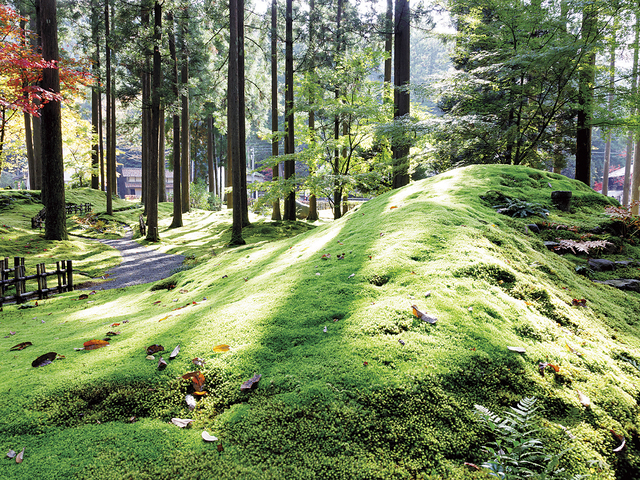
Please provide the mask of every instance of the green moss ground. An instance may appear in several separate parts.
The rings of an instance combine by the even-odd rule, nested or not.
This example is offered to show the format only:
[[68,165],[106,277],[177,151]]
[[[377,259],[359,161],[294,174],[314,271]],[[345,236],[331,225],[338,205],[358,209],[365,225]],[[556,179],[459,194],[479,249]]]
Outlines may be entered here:
[[[278,223],[257,219],[247,231],[248,246],[228,249],[229,212],[194,212],[186,215],[183,228],[169,230],[170,204],[162,205],[161,243],[152,247],[190,256],[190,268],[157,285],[177,284],[175,289],[154,289],[149,285],[100,292],[80,301],[76,292],[53,297],[28,310],[6,305],[0,319],[0,452],[27,447],[23,464],[0,460],[0,478],[128,478],[331,479],[486,478],[464,466],[464,461],[479,464],[488,459],[480,447],[493,440],[472,412],[475,403],[500,413],[527,395],[539,398],[545,446],[550,453],[570,447],[562,462],[569,472],[599,479],[640,478],[638,402],[640,370],[624,358],[640,362],[638,331],[640,295],[599,285],[574,270],[586,257],[556,255],[541,242],[565,232],[548,229],[535,236],[524,225],[545,222],[573,226],[581,233],[611,222],[602,212],[610,201],[571,179],[522,167],[475,166],[448,172],[376,198],[334,223]],[[0,243],[1,255],[12,256],[37,240],[17,212],[38,205],[14,205],[1,212],[7,239]],[[513,219],[497,213],[482,197],[495,192],[550,206],[550,218]],[[94,243],[75,238],[68,242],[39,244],[59,260],[97,248],[83,258],[88,270],[117,261]],[[183,398],[192,387],[179,376],[195,369],[193,357],[205,358],[206,395],[190,413]],[[165,346],[164,358],[179,343],[181,352],[162,372],[146,357],[145,347],[155,343]],[[551,190],[573,190],[574,209],[564,214],[550,205]],[[90,351],[74,351],[86,340],[103,338],[109,330],[121,331],[106,348]],[[51,350],[67,357],[40,368],[31,368],[32,359]],[[639,248],[617,241],[621,248],[612,258],[640,258]],[[424,324],[411,314],[411,304],[438,318],[436,325]],[[263,374],[256,390],[240,392],[240,385],[256,373]],[[221,439],[223,451],[199,438],[203,428]],[[538,374],[538,363],[544,361],[560,365],[559,373]],[[168,422],[174,417],[195,419],[185,431]],[[617,454],[612,451],[619,443],[610,430],[626,437],[627,449]],[[140,211],[129,211],[120,220],[134,225]],[[590,397],[592,405],[586,409],[578,400],[578,390]],[[29,340],[34,346],[11,353],[9,347]],[[587,298],[586,308],[572,306],[572,298]],[[506,346],[524,346],[526,354],[511,353]],[[227,353],[213,353],[217,344],[231,345]],[[616,240],[604,228],[597,238]]]

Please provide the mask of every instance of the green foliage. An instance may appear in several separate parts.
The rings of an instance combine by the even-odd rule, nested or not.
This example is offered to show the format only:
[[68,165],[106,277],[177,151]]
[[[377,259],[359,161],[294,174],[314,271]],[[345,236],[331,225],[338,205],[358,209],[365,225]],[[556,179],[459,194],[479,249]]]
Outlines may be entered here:
[[210,197],[208,189],[206,182],[198,178],[195,183],[190,183],[190,206],[193,208],[197,208],[205,210],[210,210]]
[[477,415],[495,437],[495,441],[489,445],[482,448],[492,457],[481,466],[489,469],[492,475],[504,480],[529,479],[547,479],[568,478],[564,469],[558,468],[560,460],[564,453],[550,454],[545,452],[544,444],[540,436],[536,413],[538,409],[535,398],[523,398],[515,407],[511,407],[511,411],[507,411],[504,418],[497,416],[483,406],[475,405]]
[[637,210],[640,203],[639,201],[635,201],[625,206],[609,206],[605,207],[605,213],[610,216],[613,220],[621,222],[623,226],[622,235],[627,239],[635,242],[637,236],[640,232],[640,216],[637,214],[633,214],[634,210]]
[[505,203],[500,205],[495,205],[494,207],[498,213],[508,215],[512,217],[523,218],[533,215],[537,215],[546,218],[549,214],[549,210],[541,204],[533,202],[530,202],[514,198],[505,197]]

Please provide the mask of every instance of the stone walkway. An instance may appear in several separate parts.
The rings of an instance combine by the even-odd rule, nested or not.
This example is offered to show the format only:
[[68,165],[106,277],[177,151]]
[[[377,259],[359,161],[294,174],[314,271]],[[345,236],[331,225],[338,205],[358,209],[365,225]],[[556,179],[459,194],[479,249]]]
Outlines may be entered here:
[[164,254],[143,246],[132,240],[132,232],[128,230],[126,238],[117,240],[109,239],[97,240],[119,250],[123,258],[122,263],[113,269],[108,271],[106,275],[107,281],[90,287],[84,289],[101,290],[120,288],[153,282],[169,277],[172,270],[180,266],[185,258],[184,255]]

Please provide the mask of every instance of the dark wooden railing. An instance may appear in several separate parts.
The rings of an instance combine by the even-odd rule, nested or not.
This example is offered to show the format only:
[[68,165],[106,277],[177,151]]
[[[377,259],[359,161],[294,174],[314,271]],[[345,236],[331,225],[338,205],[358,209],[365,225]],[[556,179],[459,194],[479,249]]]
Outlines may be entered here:
[[[57,261],[55,271],[47,271],[44,263],[36,264],[36,273],[33,275],[26,275],[25,262],[23,257],[15,257],[13,269],[10,267],[8,258],[0,259],[0,306],[7,302],[23,303],[34,298],[42,299],[47,297],[51,293],[60,293],[73,290],[73,269],[71,260],[61,261]],[[48,277],[57,276],[57,286],[52,287],[48,287]],[[7,295],[8,291],[15,289],[15,294]],[[32,289],[35,284],[38,287],[31,291],[27,291],[28,287]]]
[[[65,208],[66,214],[85,213],[89,213],[92,209],[92,203],[84,203],[82,204],[67,204]],[[33,216],[31,220],[32,230],[37,228],[41,229],[46,221],[46,208],[44,208],[34,217]]]

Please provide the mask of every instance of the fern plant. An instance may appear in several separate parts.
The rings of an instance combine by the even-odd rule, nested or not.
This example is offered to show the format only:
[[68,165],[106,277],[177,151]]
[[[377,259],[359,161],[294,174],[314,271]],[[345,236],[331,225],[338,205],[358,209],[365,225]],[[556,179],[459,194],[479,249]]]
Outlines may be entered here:
[[495,442],[483,448],[485,452],[490,454],[491,459],[481,464],[484,468],[488,469],[491,475],[506,480],[534,479],[538,480],[571,478],[575,480],[586,477],[580,476],[568,477],[564,469],[558,468],[560,459],[565,452],[551,455],[545,453],[543,443],[536,434],[540,431],[536,426],[536,414],[538,407],[535,406],[536,399],[532,397],[525,397],[502,418],[496,415],[483,406],[475,405],[476,412],[482,422],[486,424],[495,436]]
[[495,205],[494,207],[498,213],[509,215],[513,217],[523,218],[532,215],[537,215],[545,217],[549,214],[549,211],[542,205],[538,203],[524,201],[519,199],[513,198],[505,197],[505,205]]

